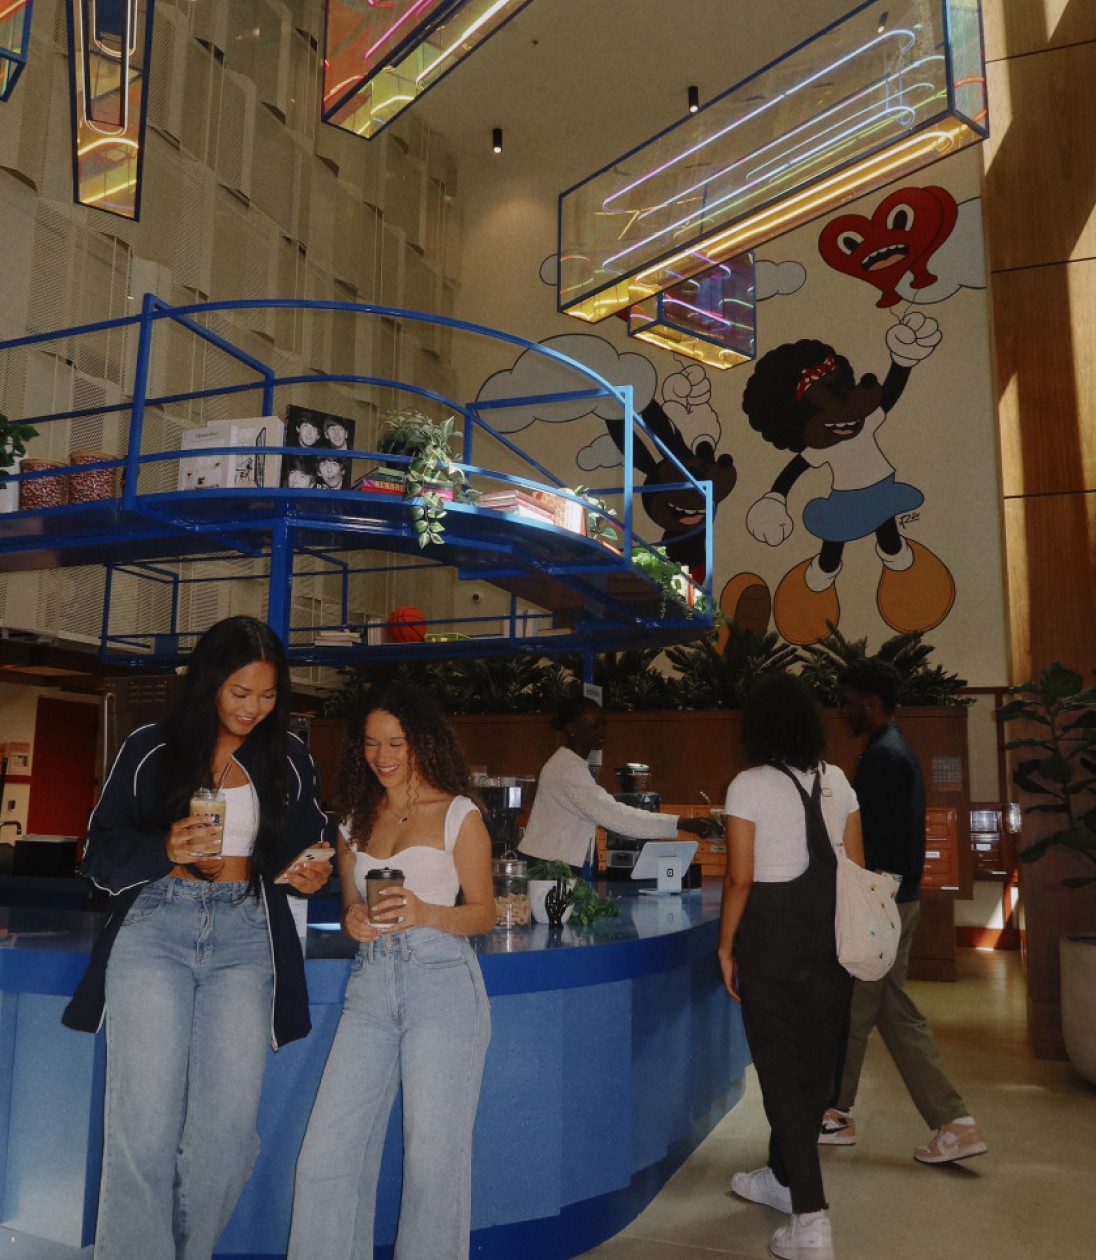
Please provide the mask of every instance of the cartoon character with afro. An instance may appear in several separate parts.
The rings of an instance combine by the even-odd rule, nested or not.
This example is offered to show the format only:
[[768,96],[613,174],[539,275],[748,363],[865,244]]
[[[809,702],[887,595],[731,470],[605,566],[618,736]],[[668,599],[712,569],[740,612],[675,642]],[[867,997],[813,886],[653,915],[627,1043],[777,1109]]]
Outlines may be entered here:
[[916,310],[889,328],[885,340],[893,363],[882,385],[870,372],[857,381],[849,361],[824,342],[807,339],[777,347],[759,360],[743,394],[743,407],[752,427],[777,449],[795,452],[767,493],[750,507],[745,523],[756,539],[776,547],[787,539],[795,528],[787,509],[787,494],[806,470],[828,465],[833,476],[831,493],[806,503],[802,523],[822,543],[819,553],[795,566],[782,578],[773,600],[773,616],[779,633],[792,644],[810,644],[828,635],[827,622],[837,625],[841,613],[835,585],[846,543],[873,534],[883,567],[876,596],[880,615],[893,630],[908,632],[929,630],[945,618],[954,601],[954,582],[946,566],[926,547],[902,536],[895,518],[920,506],[924,497],[916,487],[897,481],[894,470],[877,443],[877,432],[901,395],[913,368],[933,353],[942,338],[936,321]]

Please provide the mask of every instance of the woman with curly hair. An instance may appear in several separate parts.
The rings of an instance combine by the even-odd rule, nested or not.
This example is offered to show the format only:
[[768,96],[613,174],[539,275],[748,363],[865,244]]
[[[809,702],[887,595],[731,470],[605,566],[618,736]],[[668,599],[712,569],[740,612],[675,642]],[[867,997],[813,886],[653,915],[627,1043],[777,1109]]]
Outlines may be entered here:
[[734,1173],[732,1193],[790,1214],[792,1220],[773,1234],[770,1251],[786,1260],[832,1260],[834,1254],[817,1148],[818,1129],[829,1099],[838,1055],[846,1028],[851,979],[837,961],[834,923],[836,904],[836,844],[842,844],[851,860],[864,864],[857,800],[843,772],[822,762],[825,741],[821,714],[812,690],[796,676],[775,674],[758,681],[747,694],[742,715],[742,740],[751,766],[733,779],[725,799],[729,860],[724,883],[718,956],[727,992],[739,1003],[770,1129],[768,1165],[755,1171]]
[[[477,960],[467,938],[489,931],[495,923],[489,836],[471,790],[468,765],[436,700],[418,688],[394,685],[369,695],[349,717],[341,762],[344,817],[338,843],[338,865],[343,893],[343,931],[360,945],[348,981],[344,1007],[298,1160],[288,1260],[361,1260],[372,1255],[377,1184],[388,1119],[398,1087],[403,1091],[403,1186],[394,1260],[464,1260],[469,1254],[472,1132],[490,1029],[489,1008]],[[367,873],[390,866],[403,871],[404,884],[383,894],[370,914],[365,895]]]

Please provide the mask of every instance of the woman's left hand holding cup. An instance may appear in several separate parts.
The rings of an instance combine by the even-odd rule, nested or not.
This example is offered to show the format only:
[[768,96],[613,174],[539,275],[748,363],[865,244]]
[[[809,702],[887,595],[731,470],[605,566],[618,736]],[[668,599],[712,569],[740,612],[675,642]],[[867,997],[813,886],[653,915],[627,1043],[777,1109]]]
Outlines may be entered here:
[[392,887],[384,891],[378,899],[373,910],[373,924],[383,931],[403,930],[419,923],[421,903],[417,897],[405,887]]

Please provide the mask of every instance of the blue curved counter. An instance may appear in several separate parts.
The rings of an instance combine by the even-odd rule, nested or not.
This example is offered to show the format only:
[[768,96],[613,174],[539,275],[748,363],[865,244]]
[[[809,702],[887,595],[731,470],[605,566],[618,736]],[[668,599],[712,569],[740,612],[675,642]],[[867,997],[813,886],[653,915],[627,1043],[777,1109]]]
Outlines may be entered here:
[[[724,993],[715,961],[719,889],[714,885],[666,899],[622,893],[620,917],[552,936],[545,926],[497,931],[475,941],[492,1005],[493,1032],[475,1131],[472,1255],[490,1260],[562,1260],[592,1248],[630,1223],[741,1095],[748,1054],[737,1008]],[[89,913],[9,908],[0,914],[0,1225],[77,1248],[93,1240],[101,1139],[104,1037],[77,1033],[60,1026],[60,1012],[80,975],[100,917]],[[263,1152],[216,1255],[267,1260],[285,1255],[294,1162],[338,1017],[353,946],[331,925],[309,922],[306,955],[314,1032],[270,1057],[259,1118]],[[377,1258],[390,1257],[398,1207],[400,1140],[398,1103],[388,1135],[378,1205]]]

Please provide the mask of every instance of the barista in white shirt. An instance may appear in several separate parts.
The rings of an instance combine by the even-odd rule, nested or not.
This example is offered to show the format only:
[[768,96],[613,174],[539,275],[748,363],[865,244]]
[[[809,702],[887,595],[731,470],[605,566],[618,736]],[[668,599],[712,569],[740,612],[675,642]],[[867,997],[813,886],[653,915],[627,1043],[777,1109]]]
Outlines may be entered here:
[[649,840],[673,839],[680,830],[702,837],[711,834],[711,823],[704,818],[682,819],[675,815],[648,811],[623,804],[594,782],[587,763],[590,753],[603,747],[605,739],[605,715],[601,705],[586,697],[565,702],[551,724],[564,733],[564,742],[541,770],[527,827],[518,848],[528,859],[546,861],[563,860],[579,873],[588,859],[592,870],[596,864],[595,833],[597,826],[630,837]]

